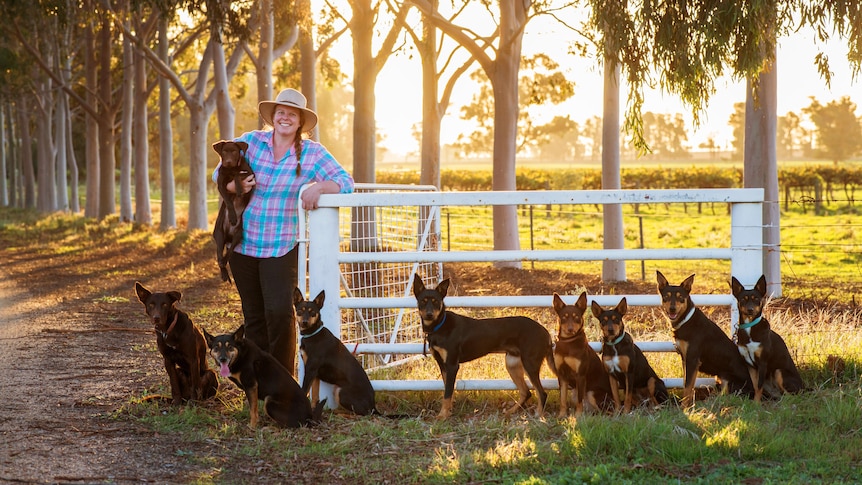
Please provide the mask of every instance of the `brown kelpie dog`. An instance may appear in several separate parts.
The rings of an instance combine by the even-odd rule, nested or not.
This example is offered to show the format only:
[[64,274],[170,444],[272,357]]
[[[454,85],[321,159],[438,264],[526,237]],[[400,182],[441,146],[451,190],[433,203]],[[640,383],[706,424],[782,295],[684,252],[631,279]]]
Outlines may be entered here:
[[783,393],[794,393],[803,390],[804,383],[785,343],[781,336],[772,330],[768,321],[762,314],[767,294],[767,284],[765,276],[761,275],[753,289],[748,290],[733,276],[731,282],[732,292],[738,303],[740,320],[736,334],[736,342],[738,349],[748,366],[754,389],[754,400],[761,403],[765,383],[772,383]]
[[624,391],[624,405],[623,410],[626,414],[631,410],[634,399],[647,400],[654,406],[658,406],[668,400],[668,393],[665,383],[656,373],[649,363],[642,351],[635,343],[631,335],[626,332],[623,318],[627,311],[627,301],[624,296],[614,309],[604,309],[594,300],[591,306],[592,313],[598,320],[602,333],[602,360],[609,373],[615,408],[618,413],[620,408],[619,390],[622,384]]
[[185,400],[202,400],[215,396],[218,388],[218,380],[214,371],[209,368],[206,358],[206,345],[202,334],[186,313],[176,307],[182,296],[180,291],[152,292],[139,282],[135,282],[135,289],[138,299],[143,305],[154,326],[157,339],[157,347],[163,358],[165,369],[169,377],[173,404],[178,404]]
[[[235,248],[242,240],[242,215],[250,200],[253,190],[243,194],[241,183],[249,176],[254,174],[244,155],[248,147],[248,143],[223,140],[212,144],[213,149],[219,154],[221,165],[218,171],[217,184],[222,200],[213,230],[213,235],[217,249],[217,259],[223,281],[231,281],[227,267],[230,256]],[[236,193],[232,193],[227,190],[227,184],[232,181],[234,181]]]
[[689,276],[679,285],[670,285],[662,273],[657,271],[657,288],[662,300],[661,307],[671,325],[676,348],[681,357],[684,369],[684,378],[683,407],[691,407],[694,403],[694,387],[698,371],[715,376],[723,392],[741,393],[749,396],[753,396],[753,388],[747,367],[735,345],[725,333],[698,308],[694,305],[690,296],[694,275]]
[[306,396],[311,389],[311,402],[313,406],[319,401],[319,381],[332,384],[336,406],[360,415],[379,414],[375,406],[375,394],[369,378],[359,362],[336,336],[325,327],[320,317],[320,312],[324,304],[325,292],[321,291],[313,300],[305,300],[303,293],[299,288],[294,288],[294,303],[301,341],[300,351],[304,364],[304,375],[302,385],[302,391]]
[[531,394],[524,377],[525,372],[539,396],[538,415],[542,417],[547,396],[540,379],[540,370],[544,359],[554,371],[553,356],[553,345],[550,334],[544,326],[534,320],[524,316],[513,316],[496,318],[476,319],[446,310],[444,299],[447,294],[450,282],[447,277],[434,288],[426,288],[418,273],[414,277],[413,290],[426,339],[432,354],[440,369],[444,384],[443,404],[437,418],[444,419],[452,414],[452,398],[460,363],[467,362],[495,352],[506,352],[506,367],[520,394],[519,402],[506,412],[511,413],[524,407]]
[[584,316],[587,306],[587,294],[583,291],[574,305],[567,305],[557,293],[553,293],[553,308],[558,317],[559,325],[557,341],[554,350],[554,356],[560,390],[560,406],[559,417],[564,418],[568,415],[569,388],[571,388],[576,407],[575,414],[579,416],[586,410],[590,412],[609,412],[613,406],[609,376],[597,353],[589,344],[584,328]]
[[326,400],[322,401],[313,409],[297,383],[287,369],[269,353],[261,349],[252,341],[244,337],[244,326],[231,333],[214,336],[203,330],[212,357],[220,369],[220,375],[229,379],[245,392],[250,412],[250,427],[255,428],[259,421],[259,400],[264,400],[264,412],[280,426],[294,428],[313,425],[319,422]]

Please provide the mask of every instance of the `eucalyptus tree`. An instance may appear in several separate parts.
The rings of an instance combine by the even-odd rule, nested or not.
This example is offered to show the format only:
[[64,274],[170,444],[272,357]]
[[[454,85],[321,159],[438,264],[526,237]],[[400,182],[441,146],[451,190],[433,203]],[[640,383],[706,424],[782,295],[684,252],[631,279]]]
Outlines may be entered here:
[[[523,35],[529,20],[549,6],[551,2],[529,0],[514,2],[503,0],[497,1],[471,2],[473,8],[484,11],[491,32],[480,33],[475,30],[477,21],[457,23],[442,15],[437,5],[429,0],[406,0],[403,5],[418,8],[426,20],[464,47],[474,58],[491,82],[494,104],[493,174],[492,190],[509,191],[516,189],[515,166],[519,101],[518,79]],[[516,206],[494,206],[493,211],[493,244],[495,250],[516,250],[520,248]],[[519,267],[521,262],[504,262],[497,265]]]
[[[641,152],[649,150],[642,138],[641,112],[644,100],[644,90],[656,80],[661,90],[678,95],[691,109],[696,125],[716,90],[715,81],[726,74],[746,82],[746,132],[744,180],[745,187],[764,187],[767,201],[764,206],[766,258],[764,262],[771,292],[780,297],[779,246],[779,214],[777,208],[777,166],[775,158],[775,92],[777,84],[775,57],[777,39],[799,28],[814,28],[820,42],[834,35],[847,40],[850,47],[848,58],[855,77],[862,62],[862,11],[857,0],[774,0],[744,3],[716,0],[658,2],[605,0],[586,0],[591,10],[587,28],[600,52],[616,53],[614,60],[623,68],[628,85],[628,103],[624,126],[634,136]],[[828,83],[830,77],[828,59],[821,53],[812,61]]]

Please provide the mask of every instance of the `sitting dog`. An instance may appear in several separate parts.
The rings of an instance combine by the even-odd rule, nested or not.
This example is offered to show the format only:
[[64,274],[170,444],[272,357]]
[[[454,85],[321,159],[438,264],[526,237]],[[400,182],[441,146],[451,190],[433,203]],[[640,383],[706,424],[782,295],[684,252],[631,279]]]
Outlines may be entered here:
[[630,412],[633,401],[636,397],[640,400],[641,396],[649,400],[652,405],[657,407],[668,399],[668,393],[665,383],[656,373],[649,363],[642,351],[634,342],[633,338],[625,330],[623,318],[627,311],[627,301],[624,296],[615,308],[606,310],[593,300],[591,307],[592,313],[597,319],[601,328],[603,341],[602,350],[602,359],[610,376],[610,383],[616,411],[620,410],[619,390],[621,383],[624,390],[624,413]]
[[[242,181],[254,173],[243,155],[248,148],[248,143],[223,140],[212,145],[213,149],[219,154],[221,164],[218,171],[217,184],[222,200],[213,230],[213,235],[217,249],[217,259],[223,281],[231,282],[227,267],[230,256],[235,248],[242,240],[242,215],[249,202],[254,189],[246,193],[242,193]],[[234,181],[236,193],[232,193],[227,190],[227,184],[232,181]]]
[[320,421],[325,400],[321,402],[313,409],[297,383],[288,370],[269,353],[260,349],[256,344],[244,336],[244,325],[232,333],[213,336],[204,330],[207,345],[211,356],[219,367],[221,376],[228,378],[244,391],[248,402],[250,413],[250,428],[256,428],[259,421],[258,399],[264,400],[264,412],[280,426],[294,428],[313,425]]
[[748,290],[733,276],[731,282],[732,292],[737,301],[740,315],[740,321],[736,334],[736,344],[747,365],[754,388],[754,400],[760,403],[766,383],[772,383],[783,393],[795,393],[801,391],[804,386],[802,379],[782,337],[771,329],[769,322],[762,314],[764,304],[767,294],[767,282],[763,274],[752,289]]
[[176,307],[182,296],[178,291],[159,292],[153,293],[139,282],[135,282],[135,290],[139,301],[144,305],[146,314],[151,318],[157,338],[157,347],[163,358],[165,369],[170,379],[172,404],[178,404],[185,400],[197,400],[208,399],[216,395],[218,387],[218,380],[214,371],[209,368],[206,358],[206,347],[203,335],[186,313]]
[[538,415],[542,417],[547,396],[540,379],[541,362],[546,359],[549,366],[554,370],[552,341],[548,330],[536,321],[524,316],[476,319],[446,310],[444,299],[448,291],[449,279],[442,280],[434,289],[426,288],[418,274],[414,276],[413,290],[426,339],[433,357],[439,366],[444,383],[443,403],[437,418],[444,419],[452,414],[452,398],[460,363],[471,361],[494,352],[506,352],[506,368],[520,393],[520,400],[506,413],[511,413],[524,407],[531,394],[524,378],[525,372],[539,396]]
[[306,396],[311,389],[311,402],[314,407],[319,400],[319,381],[333,384],[336,407],[345,409],[359,415],[380,414],[376,409],[374,390],[366,373],[359,362],[345,347],[341,340],[325,327],[320,317],[320,311],[324,305],[325,292],[321,291],[313,300],[306,301],[300,288],[294,288],[294,303],[301,341],[300,350],[304,365],[304,375],[302,385],[302,393]]
[[689,276],[679,285],[670,285],[662,273],[657,271],[657,288],[662,300],[662,309],[671,324],[676,348],[681,357],[684,368],[683,408],[694,405],[694,387],[698,371],[715,376],[723,392],[741,393],[752,397],[753,388],[747,367],[735,345],[725,333],[698,308],[693,303],[690,296],[694,275]]
[[553,308],[558,317],[559,324],[557,341],[553,352],[560,391],[560,403],[559,418],[566,418],[568,413],[569,388],[574,399],[576,408],[575,412],[576,416],[582,415],[585,409],[589,412],[609,412],[613,405],[609,376],[597,353],[590,345],[584,329],[584,315],[587,305],[587,294],[583,291],[574,305],[567,305],[557,293],[553,293]]

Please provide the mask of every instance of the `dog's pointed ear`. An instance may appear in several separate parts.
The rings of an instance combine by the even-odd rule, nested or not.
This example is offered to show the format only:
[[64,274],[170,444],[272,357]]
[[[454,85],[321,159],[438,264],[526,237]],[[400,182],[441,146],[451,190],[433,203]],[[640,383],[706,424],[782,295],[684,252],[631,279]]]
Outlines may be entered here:
[[210,334],[209,334],[205,328],[202,328],[206,343],[208,348],[212,348],[212,341],[214,337]]
[[658,291],[661,292],[663,288],[667,286],[668,285],[668,281],[666,278],[660,271],[656,270],[657,286]]
[[240,325],[240,326],[233,334],[234,339],[238,342],[239,342],[243,341],[245,337],[244,335],[245,329],[244,325]]
[[413,287],[414,296],[418,297],[421,292],[425,291],[425,287],[421,277],[417,272],[414,276]]
[[603,312],[603,308],[594,300],[591,303],[591,310],[593,315],[598,319],[599,319],[599,323],[601,326],[601,321],[600,317],[602,312]]
[[766,296],[767,292],[767,281],[765,277],[765,275],[761,275],[756,284],[755,285],[754,289],[758,291],[762,295]]
[[576,302],[575,305],[581,312],[581,313],[585,312],[585,311],[587,307],[587,295],[586,291],[583,291]]
[[626,314],[627,310],[627,301],[625,297],[623,297],[620,301],[616,307],[616,311],[620,313],[622,317]]
[[304,301],[304,296],[302,291],[297,287],[294,288],[293,297],[293,301],[295,307]]
[[734,297],[738,297],[739,293],[744,290],[744,288],[737,278],[732,276],[730,284],[732,293]]
[[174,302],[178,302],[180,301],[182,297],[182,293],[178,291],[168,291],[167,294],[173,301]]
[[565,303],[559,295],[555,292],[553,294],[553,306],[554,310],[558,312],[562,310],[565,306],[566,305]]
[[683,281],[680,286],[681,286],[686,289],[686,291],[690,293],[691,292],[695,276],[695,274],[692,274]]
[[436,290],[440,295],[445,297],[447,295],[450,282],[449,278],[446,278],[437,285]]
[[213,150],[220,155],[222,154],[222,150],[224,146],[227,142],[227,140],[220,140],[212,145]]
[[314,299],[315,304],[320,308],[322,308],[324,304],[325,296],[325,291],[321,290],[317,296]]
[[141,303],[145,303],[146,299],[151,295],[151,291],[144,287],[141,283],[136,281],[135,286],[135,290],[138,298]]

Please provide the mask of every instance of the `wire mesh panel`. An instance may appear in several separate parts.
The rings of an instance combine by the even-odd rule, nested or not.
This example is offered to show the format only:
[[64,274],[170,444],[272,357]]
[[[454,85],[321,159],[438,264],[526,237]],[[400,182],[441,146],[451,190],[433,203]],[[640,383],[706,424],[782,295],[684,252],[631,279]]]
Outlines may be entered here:
[[[371,252],[440,251],[440,207],[396,206],[343,208],[339,212],[339,228],[341,252]],[[419,274],[428,281],[438,281],[442,276],[442,263],[395,263],[371,262],[367,263],[344,263],[340,265],[340,281],[343,294],[347,297],[374,298],[404,297],[412,294],[413,274]],[[415,309],[393,308],[363,308],[359,309],[342,309],[341,314],[341,338],[346,344],[375,343],[422,343],[424,335]],[[436,189],[432,186],[395,186],[357,183],[356,192],[428,191]],[[366,368],[389,364],[407,356],[388,354],[364,354],[358,356]]]

